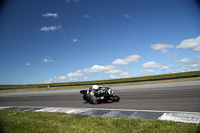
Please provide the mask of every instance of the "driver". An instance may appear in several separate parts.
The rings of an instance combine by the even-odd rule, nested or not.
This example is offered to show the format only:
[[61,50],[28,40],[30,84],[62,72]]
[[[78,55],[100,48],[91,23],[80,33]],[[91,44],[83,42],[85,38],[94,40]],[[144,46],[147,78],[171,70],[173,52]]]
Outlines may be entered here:
[[99,96],[104,92],[100,89],[101,87],[97,85],[93,85],[90,89],[89,87],[89,96],[91,100],[91,101],[93,104],[97,104],[98,102],[98,100],[102,100],[105,98],[103,96]]

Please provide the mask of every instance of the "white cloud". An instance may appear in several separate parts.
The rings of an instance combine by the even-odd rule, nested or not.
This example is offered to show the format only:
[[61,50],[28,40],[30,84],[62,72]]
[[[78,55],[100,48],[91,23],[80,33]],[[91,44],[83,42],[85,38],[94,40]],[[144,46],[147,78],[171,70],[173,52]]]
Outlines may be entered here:
[[130,16],[126,14],[122,15],[127,18],[130,18]]
[[199,66],[200,60],[199,56],[195,58],[184,58],[178,61],[177,61],[173,63],[177,66],[173,69],[186,68],[181,71],[184,72],[198,70],[200,69],[200,64]]
[[[125,78],[129,78],[130,76],[131,75],[127,72],[122,72],[122,71],[116,75],[111,75],[107,78],[110,79],[114,79]],[[114,74],[114,73],[113,72],[113,74]]]
[[92,18],[92,16],[91,16],[87,14],[88,15],[83,15],[83,18]]
[[196,62],[195,61],[195,59],[193,58],[184,58],[180,60],[180,63],[189,64]]
[[26,63],[26,66],[30,66],[31,64],[30,63]]
[[118,77],[119,76],[111,75],[110,74],[109,79],[117,79]]
[[54,81],[52,77],[51,79],[45,81],[44,84],[48,83],[52,83]]
[[170,68],[167,66],[162,66],[161,70],[168,70]]
[[149,73],[154,73],[155,71],[156,70],[148,69],[146,70],[144,70],[144,72]]
[[68,79],[71,81],[75,81],[79,79],[75,77],[76,78],[72,78]]
[[58,77],[54,77],[54,79],[55,81],[60,80],[67,80],[67,77],[65,76],[62,76]]
[[134,63],[138,62],[141,57],[142,56],[136,55],[129,55],[131,56],[127,56],[125,59],[125,61],[130,62],[128,63],[134,62]]
[[200,57],[196,57],[194,58],[184,58],[178,61],[172,62],[175,64],[187,65],[196,64],[200,63]]
[[51,57],[45,56],[45,59],[42,61],[46,63],[47,62],[53,62],[55,60],[51,59]]
[[175,53],[171,55],[167,55],[167,57],[177,57],[178,55],[178,53]]
[[191,68],[195,68],[199,66],[198,64],[194,64],[190,66]]
[[[121,71],[117,73],[112,73],[114,74],[118,74],[116,75],[108,75],[110,76],[106,78],[110,79],[114,79],[125,78],[129,78],[130,76],[131,75],[127,72],[123,72]],[[110,72],[110,74],[111,74],[111,73]]]
[[128,62],[123,59],[118,59],[114,60],[112,64],[119,65],[125,65],[130,64]]
[[55,77],[48,80],[43,83],[49,83],[60,80],[67,80],[67,77],[65,76],[61,76],[59,77]]
[[175,47],[177,48],[186,49],[190,49],[195,51],[196,52],[200,52],[200,36],[197,36],[199,37],[184,40],[177,46]]
[[127,72],[122,72],[120,73],[119,74],[119,78],[129,78],[130,76],[131,75]]
[[151,47],[153,50],[160,50],[161,53],[167,53],[168,51],[167,47],[168,48],[173,48],[175,47],[171,44],[164,44],[158,43],[160,44],[152,44]]
[[184,71],[191,71],[200,70],[200,65],[198,64],[193,64],[191,65],[190,65],[187,67],[186,68]]
[[82,0],[67,0],[64,2],[68,3],[72,2],[77,3],[81,1]]
[[40,31],[56,31],[61,30],[62,26],[60,25],[56,26],[51,26],[49,27],[45,26],[40,29]]
[[[86,73],[99,73],[104,72],[106,74],[117,74],[117,76],[113,76],[110,78],[125,78],[130,77],[130,74],[128,72],[124,72],[118,69],[117,70],[117,65],[107,65],[103,66],[99,65],[96,64],[89,68],[81,69],[83,70],[78,70],[73,73],[69,73],[65,75],[67,76],[55,77],[54,78],[44,82],[51,82],[59,80],[68,80],[72,81],[74,80],[78,80],[77,78],[78,76],[82,76]],[[136,55],[130,55],[123,59],[120,60],[122,60],[129,64],[129,63],[134,62],[134,63],[138,62],[141,57],[142,56]],[[51,60],[54,61],[51,58],[46,56],[44,60],[44,62],[50,62]],[[87,80],[87,77],[85,77],[84,80]],[[116,63],[116,59],[115,61],[112,62],[115,63]],[[117,64],[121,64],[123,63],[119,63]]]
[[103,73],[110,74],[118,74],[122,72],[121,70],[117,69],[112,69],[108,71],[106,71]]
[[46,58],[42,61],[45,62],[53,62],[53,60],[51,59],[46,59]]
[[57,13],[44,13],[46,14],[42,14],[42,16],[47,17],[52,17],[56,18],[59,17]]
[[78,42],[78,39],[76,38],[72,39],[71,38],[72,42]]
[[99,72],[108,71],[115,68],[115,66],[109,65],[103,66],[97,65],[95,65],[90,68],[83,69],[83,72],[88,73],[95,73]]
[[84,80],[88,80],[88,77],[84,77]]
[[157,63],[153,61],[149,61],[151,62],[147,62],[142,65],[143,68],[155,68],[162,67],[162,65]]
[[112,64],[119,65],[128,65],[130,63],[134,62],[134,63],[138,62],[141,57],[142,56],[136,55],[132,55],[128,56],[126,58],[122,59],[117,59],[112,62]]
[[67,76],[62,76],[58,77],[55,77],[48,80],[43,83],[51,83],[55,81],[64,80],[68,80]]
[[155,70],[149,69],[147,69],[143,71],[142,74],[144,76],[148,76],[154,74]]
[[70,78],[78,76],[83,76],[83,72],[80,70],[75,71],[77,72],[72,73],[68,73],[67,76],[68,77]]

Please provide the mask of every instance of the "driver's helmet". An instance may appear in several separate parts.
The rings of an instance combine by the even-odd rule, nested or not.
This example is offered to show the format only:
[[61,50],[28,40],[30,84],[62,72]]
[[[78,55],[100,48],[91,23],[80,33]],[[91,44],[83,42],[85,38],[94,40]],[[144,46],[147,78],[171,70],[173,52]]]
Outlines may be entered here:
[[93,84],[92,89],[97,90],[99,89],[99,86],[98,85],[94,85]]

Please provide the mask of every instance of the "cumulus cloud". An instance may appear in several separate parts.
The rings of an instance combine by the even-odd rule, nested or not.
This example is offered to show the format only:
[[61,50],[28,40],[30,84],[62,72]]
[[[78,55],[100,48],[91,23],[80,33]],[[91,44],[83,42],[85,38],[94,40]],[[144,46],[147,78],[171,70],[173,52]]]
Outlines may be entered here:
[[116,59],[115,62],[114,60],[112,64],[119,65],[125,65],[130,64],[128,62],[123,59]]
[[52,17],[56,18],[59,17],[57,13],[44,13],[46,14],[42,14],[42,16],[47,17]]
[[75,81],[79,79],[76,77],[68,79],[71,81]]
[[44,83],[51,83],[55,81],[65,80],[69,80],[68,79],[66,76],[62,76],[58,77],[55,77],[45,81]]
[[95,73],[99,72],[108,71],[115,68],[115,66],[109,65],[103,66],[99,65],[95,65],[90,68],[83,69],[83,72],[88,73]]
[[26,63],[26,66],[30,66],[31,64],[30,63]]
[[70,78],[78,76],[83,76],[83,72],[80,70],[75,71],[77,72],[72,73],[68,73],[67,76],[68,77]]
[[200,64],[199,66],[200,60],[200,56],[192,58],[185,58],[181,59],[178,61],[177,61],[173,63],[177,66],[176,69],[177,69],[182,67],[186,69],[183,69],[183,72],[190,71],[199,70],[200,68]]
[[153,50],[160,50],[161,53],[167,53],[168,52],[168,48],[173,48],[175,47],[171,44],[164,44],[160,43],[158,44],[152,44],[151,47]]
[[171,55],[167,55],[167,57],[177,57],[178,55],[178,53],[175,53]]
[[92,16],[91,16],[87,14],[88,15],[83,15],[83,18],[90,19],[88,18],[92,18]]
[[129,78],[130,76],[131,75],[127,72],[122,72],[120,73],[119,74],[119,78]]
[[142,56],[136,55],[131,55],[129,56],[125,57],[127,58],[121,59],[117,59],[112,62],[112,64],[117,65],[127,65],[133,62],[135,63],[138,62],[141,57]]
[[44,84],[51,83],[54,81],[52,77],[51,79],[44,81]]
[[187,64],[195,63],[196,62],[195,58],[184,58],[180,60],[180,63]]
[[117,79],[119,77],[115,75],[111,75],[110,74],[109,79]]
[[154,73],[155,71],[156,70],[148,69],[143,72],[150,73]]
[[163,70],[164,71],[169,69],[169,67],[167,66],[162,66],[161,70]]
[[188,64],[186,65],[196,64],[200,63],[200,56],[193,58],[184,58],[177,62],[175,63]]
[[40,31],[56,31],[61,30],[62,26],[60,25],[56,26],[48,26],[50,27],[45,26],[40,29]]
[[185,49],[190,49],[196,52],[200,52],[200,36],[197,36],[199,37],[184,40],[177,46],[176,47],[176,48]]
[[[129,78],[130,76],[131,75],[127,72],[125,72],[120,71],[120,72],[116,74],[118,75],[108,75],[110,76],[106,78],[110,79],[114,79],[125,78]],[[114,72],[113,74],[115,74]]]
[[118,74],[122,72],[121,70],[117,69],[113,69],[106,71],[103,73],[110,74]]
[[88,77],[84,77],[84,80],[88,80]]
[[54,77],[54,80],[57,80],[55,81],[60,80],[67,80],[67,77],[65,76],[61,76],[59,77]]
[[76,38],[70,40],[73,42],[78,42],[78,39]]
[[154,74],[155,70],[151,69],[147,69],[143,71],[142,74],[144,76],[148,76]]
[[80,71],[82,70],[79,70],[73,73],[69,73],[65,76],[55,77],[48,80],[43,83],[50,83],[55,81],[66,80],[73,81],[77,80],[77,77],[74,76],[81,76],[84,74]]
[[200,70],[200,65],[198,64],[194,64],[187,66],[185,70],[183,71],[191,71]]
[[164,66],[153,61],[149,61],[151,62],[147,62],[142,65],[143,68],[156,68]]
[[[68,80],[72,81],[74,80],[78,80],[77,77],[84,76],[84,74],[95,73],[102,73],[102,72],[106,74],[114,74],[109,78],[126,78],[130,77],[130,74],[128,72],[124,72],[120,70],[116,67],[119,67],[116,65],[121,65],[124,63],[116,61],[118,60],[118,59],[114,61],[109,65],[104,65],[106,66],[98,65],[96,64],[89,68],[85,68],[81,70],[78,70],[73,73],[67,73],[66,76],[56,77],[53,78],[47,81],[44,82],[47,83],[53,82],[59,80]],[[134,63],[138,62],[141,57],[142,56],[136,55],[130,55],[123,59],[120,60],[122,60],[127,64],[134,62]],[[50,62],[51,60],[54,61],[51,58],[46,56],[44,60],[44,62]],[[85,77],[84,80],[87,80],[87,77]]]
[[47,62],[53,62],[55,60],[51,59],[51,57],[45,56],[45,59],[42,61],[46,63]]
[[[78,70],[73,73],[69,73],[65,75],[67,76],[55,77],[49,80],[45,81],[45,83],[48,83],[60,80],[66,80],[73,81],[78,80],[78,78],[76,78],[84,75],[84,73],[93,73],[104,72],[104,71],[108,73],[116,73],[117,71],[111,69],[115,69],[115,66],[111,65],[102,66],[100,65],[95,65],[90,68],[87,68],[82,70]],[[85,77],[84,80],[87,80],[87,77]]]
[[78,3],[82,0],[67,0],[65,1],[66,3],[75,2],[73,3]]
[[130,18],[130,16],[126,14],[122,15],[126,18]]
[[45,62],[53,62],[53,60],[52,59],[48,59],[46,58],[42,61]]

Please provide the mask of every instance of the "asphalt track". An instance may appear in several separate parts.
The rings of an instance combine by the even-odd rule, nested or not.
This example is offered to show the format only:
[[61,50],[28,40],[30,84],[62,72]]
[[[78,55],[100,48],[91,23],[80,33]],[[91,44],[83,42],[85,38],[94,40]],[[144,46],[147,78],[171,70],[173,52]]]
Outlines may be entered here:
[[142,110],[174,111],[196,112],[200,112],[200,81],[191,81],[189,82],[163,83],[162,84],[140,85],[124,87],[113,87],[114,92],[121,97],[120,102],[112,103],[99,104],[95,105],[90,104],[83,101],[82,96],[79,92],[81,90],[70,90],[58,91],[36,92],[14,93],[8,93],[2,94],[1,92],[0,99],[0,106],[17,106],[52,107],[67,107],[90,108],[95,108],[118,109]]

